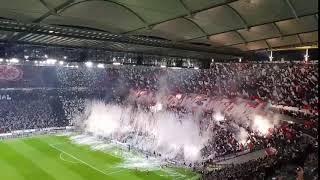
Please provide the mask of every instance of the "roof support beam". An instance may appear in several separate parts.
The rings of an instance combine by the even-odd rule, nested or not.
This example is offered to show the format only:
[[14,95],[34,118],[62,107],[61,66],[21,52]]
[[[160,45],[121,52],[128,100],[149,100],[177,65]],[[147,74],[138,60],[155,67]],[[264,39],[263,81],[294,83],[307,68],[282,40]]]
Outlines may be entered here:
[[242,40],[244,44],[247,44],[248,43],[244,37],[243,38],[242,34],[237,31],[234,32],[238,34],[238,35]]
[[[57,14],[58,16],[59,11],[69,5],[73,3],[76,0],[69,0],[61,4],[57,7],[52,9],[51,11],[49,8],[50,7],[47,7],[46,3],[42,0],[39,0],[42,2],[40,3],[45,3],[44,5],[49,9],[49,12],[48,12],[37,19],[31,22],[35,23],[39,23],[45,19],[53,14],[54,11],[56,16]],[[10,37],[10,41],[14,41],[21,38],[26,35],[28,34],[24,32],[20,32],[22,33],[18,33],[15,37],[14,35],[11,39]],[[36,29],[36,27],[31,28],[34,29]]]
[[[291,45],[290,45],[275,47],[271,50],[274,51],[287,50],[291,50],[295,48],[293,47],[300,46],[302,45],[300,44],[293,44]],[[315,42],[306,43],[302,44],[304,46],[308,46],[316,43],[319,41],[313,41]],[[262,49],[257,49],[245,51],[248,53],[251,52],[260,51],[258,50],[263,50],[264,48]]]
[[[245,42],[248,43],[262,41],[263,41],[276,38],[281,38],[281,36],[274,36],[276,37],[271,37],[263,39],[259,39]],[[293,34],[283,35],[283,37],[296,36],[300,34],[309,33],[316,32],[318,31],[308,31],[304,32],[301,32]],[[227,47],[237,45],[244,44],[246,43],[235,43],[237,44],[232,44],[224,46],[219,46],[216,48],[223,47]],[[300,40],[299,40],[300,42],[298,43],[304,42],[300,39],[302,38],[299,36]]]
[[298,38],[301,45],[303,44],[303,40],[301,38],[299,34],[297,34],[297,38]]
[[52,15],[57,15],[57,11],[52,7],[44,0],[39,0],[49,11]]
[[[95,40],[99,41],[116,43],[121,44],[141,45],[147,49],[150,49],[150,47],[158,49],[162,49],[167,52],[167,49],[181,50],[185,50],[200,53],[214,53],[224,55],[238,55],[243,53],[237,52],[227,52],[209,47],[202,47],[195,45],[184,43],[178,43],[174,44],[169,41],[160,41],[147,38],[138,39],[134,39],[130,36],[119,35],[102,32],[97,32],[89,30],[80,30],[77,28],[70,28],[58,26],[49,25],[41,24],[37,24],[18,22],[10,20],[0,20],[0,30],[19,32],[28,34],[31,33],[35,33],[38,35],[45,35],[50,36],[55,35],[55,36],[75,38],[81,39],[81,41],[90,41]],[[54,30],[54,33],[50,32]],[[11,40],[6,40],[9,42]]]
[[[24,32],[19,32],[18,34],[10,38],[9,41],[15,41],[29,34],[30,33]],[[37,29],[37,27],[35,26],[33,27],[32,27],[28,30],[32,31]]]
[[[75,2],[75,0],[69,0],[59,5],[58,7],[54,8],[53,7],[53,11],[55,12],[55,15],[59,15],[59,12],[66,7]],[[43,15],[37,19],[32,22],[34,23],[38,23],[42,21],[51,15],[52,15],[52,11],[49,11],[49,12]],[[42,1],[44,0],[40,0]]]
[[67,9],[72,7],[73,6],[83,3],[91,1],[102,1],[111,3],[121,7],[125,9],[131,13],[139,19],[145,26],[144,28],[151,29],[151,27],[149,23],[141,16],[137,13],[128,7],[118,2],[117,2],[110,0],[84,0],[74,3],[69,4],[63,8],[62,8],[60,12],[57,13],[61,13]]
[[272,51],[272,46],[269,44],[267,40],[265,40],[265,42],[267,45],[270,51],[271,49]]
[[[259,24],[255,24],[255,25],[249,27],[249,28],[257,26],[267,25],[267,24],[279,22],[293,19],[291,18],[285,18],[287,19],[282,19],[278,21],[268,22],[263,23]],[[245,28],[240,27],[242,28],[239,28],[231,30],[221,32],[210,34],[207,35],[211,36],[217,35],[219,34],[231,32],[244,29]],[[313,15],[315,15],[315,13],[310,13],[312,14],[308,14],[300,16],[298,17],[300,18],[305,17]],[[185,40],[182,42],[186,41],[189,41],[200,38],[204,37],[206,36],[199,36],[201,37],[196,37],[191,39]],[[284,34],[283,35],[284,37]]]
[[228,8],[239,18],[243,25],[245,29],[249,30],[249,26],[245,19],[244,19],[238,11],[228,4],[224,5]]
[[283,34],[278,25],[274,22],[272,23],[273,25],[276,29],[280,35],[282,39]]
[[[56,12],[55,13],[54,15],[58,15],[67,9],[75,5],[86,2],[91,1],[104,1],[112,3],[124,8],[133,14],[140,20],[145,24],[145,28],[150,29],[151,29],[151,25],[150,27],[147,22],[139,15],[135,12],[126,6],[117,2],[116,2],[109,0],[83,0],[75,3],[74,4],[75,0],[69,0],[58,6],[59,7],[54,8],[48,12],[32,22],[35,23],[39,23],[48,17],[52,15],[52,11]],[[11,38],[11,40],[15,40],[20,38],[26,35],[25,33],[20,33],[15,36]],[[43,0],[40,0],[42,4],[43,3],[49,10],[48,4]]]
[[191,19],[193,15],[192,12],[188,7],[183,1],[184,0],[178,0],[183,7],[188,13],[188,15]]
[[[213,5],[208,7],[205,7],[205,8],[193,11],[190,11],[191,14],[194,14],[204,11],[217,7],[223,6],[230,3],[235,2],[240,0],[226,0],[226,2],[218,4]],[[177,19],[185,17],[189,15],[189,13],[186,13],[186,14],[175,16],[177,17],[170,18],[165,20],[150,24],[150,25],[155,26],[159,24],[163,23]],[[145,28],[143,27],[139,28],[138,28],[134,30],[132,30],[124,33],[122,34],[127,34],[133,32],[143,29]]]
[[293,5],[291,1],[290,0],[286,0],[286,2],[290,9],[295,18],[298,19],[299,18],[297,14],[296,10]]
[[39,39],[46,37],[48,36],[44,34],[42,34],[33,38],[32,39],[33,42],[38,40]]
[[209,36],[208,33],[198,24],[196,22],[189,18],[184,18],[186,17],[182,18],[190,22],[198,28],[206,37],[208,40]]
[[[49,38],[48,38],[45,43],[49,43],[48,44],[55,42],[53,43],[58,42],[63,38],[59,37],[53,36]],[[30,42],[30,41],[29,40],[29,42]]]
[[209,37],[207,32],[197,23],[193,20],[192,21],[193,15],[192,10],[189,9],[187,5],[182,1],[184,0],[178,0],[183,7],[188,13],[188,17],[181,17],[184,19],[190,22],[194,25],[205,35],[206,35],[207,40]]

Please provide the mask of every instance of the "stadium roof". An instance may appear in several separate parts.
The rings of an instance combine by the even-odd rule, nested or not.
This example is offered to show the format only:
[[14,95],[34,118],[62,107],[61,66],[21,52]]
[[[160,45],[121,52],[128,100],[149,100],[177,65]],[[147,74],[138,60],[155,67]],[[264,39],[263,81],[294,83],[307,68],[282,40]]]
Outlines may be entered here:
[[242,56],[258,50],[318,44],[318,0],[180,0],[0,0],[0,40],[5,41],[72,46],[104,48],[113,50],[159,54],[199,58],[232,58],[236,56]]

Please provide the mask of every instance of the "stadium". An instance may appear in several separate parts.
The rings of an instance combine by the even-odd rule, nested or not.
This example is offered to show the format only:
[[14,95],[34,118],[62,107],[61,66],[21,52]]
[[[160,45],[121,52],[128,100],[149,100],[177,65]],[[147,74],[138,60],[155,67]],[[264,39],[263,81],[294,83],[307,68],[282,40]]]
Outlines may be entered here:
[[318,115],[319,111],[318,86],[318,0],[0,0],[0,180],[203,180],[318,180]]

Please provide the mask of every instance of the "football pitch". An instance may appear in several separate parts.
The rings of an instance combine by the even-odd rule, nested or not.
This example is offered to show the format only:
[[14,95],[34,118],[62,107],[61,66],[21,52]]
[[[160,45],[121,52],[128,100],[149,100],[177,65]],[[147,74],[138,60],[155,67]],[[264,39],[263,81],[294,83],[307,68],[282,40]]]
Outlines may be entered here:
[[122,168],[119,166],[125,159],[121,157],[107,152],[97,151],[93,151],[89,146],[73,144],[68,137],[62,136],[38,136],[38,137],[15,139],[0,141],[0,179],[3,180],[166,180],[199,179],[199,175],[189,170],[174,168],[165,168],[148,172],[149,171],[141,171],[138,169],[130,169]]

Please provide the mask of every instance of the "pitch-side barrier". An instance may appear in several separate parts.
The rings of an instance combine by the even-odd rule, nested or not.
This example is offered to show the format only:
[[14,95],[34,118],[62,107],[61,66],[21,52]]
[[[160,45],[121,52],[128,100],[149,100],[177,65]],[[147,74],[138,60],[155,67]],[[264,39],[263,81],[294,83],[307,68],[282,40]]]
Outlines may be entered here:
[[68,126],[64,127],[53,127],[49,128],[33,129],[21,130],[13,131],[9,133],[6,133],[0,134],[0,140],[17,138],[21,138],[34,136],[43,135],[50,135],[55,134],[72,132],[74,129],[74,127],[72,126]]

